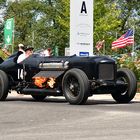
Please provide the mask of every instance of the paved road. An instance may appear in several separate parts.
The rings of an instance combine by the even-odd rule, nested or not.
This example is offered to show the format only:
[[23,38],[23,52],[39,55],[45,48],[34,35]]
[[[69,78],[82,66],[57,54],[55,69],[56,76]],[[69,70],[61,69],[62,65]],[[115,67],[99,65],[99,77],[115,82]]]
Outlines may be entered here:
[[48,98],[43,102],[36,102],[29,96],[9,96],[6,102],[0,102],[0,140],[140,140],[140,99],[135,98],[130,104],[118,104],[109,96],[99,95],[89,99],[86,105],[70,105],[66,102],[64,98]]

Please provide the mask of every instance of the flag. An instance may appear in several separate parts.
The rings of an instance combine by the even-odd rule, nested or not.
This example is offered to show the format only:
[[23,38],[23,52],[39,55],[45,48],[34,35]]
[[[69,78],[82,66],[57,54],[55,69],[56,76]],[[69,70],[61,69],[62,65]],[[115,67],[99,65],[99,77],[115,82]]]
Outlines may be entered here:
[[120,48],[124,48],[126,46],[135,44],[134,43],[134,35],[133,30],[129,29],[128,31],[115,41],[113,42],[112,43],[112,49]]
[[95,46],[98,51],[102,48],[103,48],[104,43],[105,41],[103,39],[102,41],[98,41],[96,44],[96,46]]

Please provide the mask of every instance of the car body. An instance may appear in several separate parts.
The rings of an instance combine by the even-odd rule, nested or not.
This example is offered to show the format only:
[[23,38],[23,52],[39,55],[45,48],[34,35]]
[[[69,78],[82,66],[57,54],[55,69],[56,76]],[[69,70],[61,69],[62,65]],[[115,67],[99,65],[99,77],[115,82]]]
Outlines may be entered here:
[[[41,56],[37,53],[35,53],[25,60],[19,64],[16,63],[16,54],[11,56],[0,64],[0,83],[1,89],[0,96],[0,100],[5,100],[8,94],[11,90],[15,90],[20,94],[31,95],[35,100],[40,101],[44,100],[46,96],[64,96],[70,104],[85,104],[88,98],[89,97],[95,94],[111,94],[114,99],[119,103],[127,103],[131,101],[134,97],[136,93],[137,85],[136,78],[134,74],[131,70],[125,68],[117,69],[117,65],[115,60],[107,56],[98,56],[82,57],[74,55],[72,56],[57,56],[59,57],[51,56],[47,57]],[[19,75],[19,73],[22,74],[22,79]]]

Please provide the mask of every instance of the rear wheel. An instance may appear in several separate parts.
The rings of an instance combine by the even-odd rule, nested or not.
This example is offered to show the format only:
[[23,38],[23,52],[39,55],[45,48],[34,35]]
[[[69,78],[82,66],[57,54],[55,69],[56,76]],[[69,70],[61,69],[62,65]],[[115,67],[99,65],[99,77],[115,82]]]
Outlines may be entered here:
[[8,77],[4,71],[0,70],[0,101],[3,101],[7,98],[9,89],[8,90],[9,86],[9,82]]
[[85,104],[87,100],[89,93],[89,83],[88,79],[86,75],[82,70],[74,68],[75,69],[72,69],[66,72],[63,78],[62,83],[62,89],[65,97],[67,101],[71,104]]
[[137,86],[137,82],[136,78],[134,74],[131,70],[124,68],[122,68],[118,70],[117,75],[117,82],[120,82],[126,85],[126,87],[120,88],[116,90],[112,93],[112,97],[119,103],[127,103],[131,101],[134,97],[136,93]]
[[30,95],[37,101],[43,101],[46,97],[46,95]]

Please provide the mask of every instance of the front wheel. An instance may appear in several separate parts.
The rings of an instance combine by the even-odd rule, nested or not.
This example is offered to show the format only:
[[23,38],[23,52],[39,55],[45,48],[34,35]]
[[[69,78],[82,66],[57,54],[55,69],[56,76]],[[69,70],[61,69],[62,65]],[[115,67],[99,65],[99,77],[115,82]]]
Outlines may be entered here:
[[79,69],[74,68],[69,70],[65,73],[65,74],[62,81],[62,89],[65,97],[67,101],[71,104],[77,104],[77,105],[81,104],[85,104],[87,100],[89,93],[89,83],[88,79],[86,75],[83,71]]
[[126,85],[126,86],[122,88],[118,88],[114,91],[112,92],[112,96],[114,99],[115,100],[119,103],[129,103],[134,97],[136,93],[137,87],[137,81],[135,76],[133,72],[130,70],[126,68],[122,68],[118,70],[117,75],[117,82],[120,82]]

